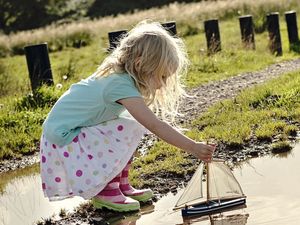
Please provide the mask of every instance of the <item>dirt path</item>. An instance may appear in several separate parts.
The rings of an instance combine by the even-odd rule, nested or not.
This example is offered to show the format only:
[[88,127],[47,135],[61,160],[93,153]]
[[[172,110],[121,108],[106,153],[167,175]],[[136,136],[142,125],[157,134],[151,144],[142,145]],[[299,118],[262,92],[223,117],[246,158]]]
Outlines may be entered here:
[[235,97],[240,91],[244,89],[264,82],[271,79],[278,77],[278,76],[288,72],[300,70],[300,59],[295,59],[297,60],[288,61],[274,64],[260,71],[244,73],[227,79],[206,84],[191,90],[187,93],[196,97],[187,101],[182,105],[181,110],[184,114],[186,114],[189,120],[192,120],[201,113],[207,110],[210,106],[219,101],[226,99]]

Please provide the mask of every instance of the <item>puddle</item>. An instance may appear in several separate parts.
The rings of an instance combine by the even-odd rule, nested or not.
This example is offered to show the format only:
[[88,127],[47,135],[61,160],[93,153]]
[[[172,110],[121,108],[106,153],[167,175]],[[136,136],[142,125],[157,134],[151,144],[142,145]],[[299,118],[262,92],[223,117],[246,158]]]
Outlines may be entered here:
[[58,202],[49,202],[43,195],[41,188],[41,180],[38,172],[39,168],[39,164],[35,166],[10,173],[0,174],[1,185],[0,188],[2,192],[0,196],[0,225],[29,225],[43,218],[48,218],[54,214],[58,215],[62,208],[71,211],[82,202],[85,201],[81,198],[77,198],[69,199]]
[[[219,225],[257,225],[261,224],[268,225],[274,225],[283,224],[296,225],[300,224],[300,153],[300,144],[287,154],[252,159],[237,166],[233,171],[237,179],[240,183],[244,192],[247,196],[247,207],[219,214],[209,217],[207,216],[184,221],[180,212],[171,210],[183,191],[182,189],[174,196],[171,192],[152,205],[143,207],[140,213],[126,218],[120,221],[110,223],[113,225],[187,225],[185,224],[202,225],[210,224]],[[63,207],[69,212],[85,200],[78,198],[69,199],[57,202],[49,202],[43,195],[41,188],[41,182],[38,170],[38,164],[33,167],[29,168],[17,172],[7,173],[0,175],[0,210],[0,225],[23,225],[30,224],[42,218],[49,218],[54,212],[57,216]]]
[[155,203],[151,213],[145,215],[141,215],[139,218],[129,217],[121,221],[113,224],[132,225],[181,225],[185,224],[202,225],[212,224],[217,225],[257,225],[261,224],[268,225],[277,225],[279,224],[300,225],[300,163],[300,143],[292,151],[287,154],[257,158],[252,159],[237,166],[233,172],[242,187],[244,192],[247,196],[247,208],[230,211],[225,213],[217,214],[212,217],[207,216],[184,221],[179,211],[173,211],[172,208],[181,194],[182,190],[175,195],[170,193]]

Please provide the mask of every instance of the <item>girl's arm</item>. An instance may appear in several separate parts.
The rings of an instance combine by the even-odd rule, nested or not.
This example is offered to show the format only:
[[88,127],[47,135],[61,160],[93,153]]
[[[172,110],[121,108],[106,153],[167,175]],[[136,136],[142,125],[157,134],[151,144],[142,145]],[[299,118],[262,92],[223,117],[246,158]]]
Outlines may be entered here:
[[150,131],[168,143],[184,150],[189,153],[193,154],[196,157],[206,162],[210,161],[215,148],[215,147],[211,145],[207,145],[199,142],[195,142],[195,141],[182,134],[172,127],[166,123],[157,118],[156,116],[148,107],[144,102],[142,98],[137,97],[125,98],[117,101],[124,106],[135,119]]

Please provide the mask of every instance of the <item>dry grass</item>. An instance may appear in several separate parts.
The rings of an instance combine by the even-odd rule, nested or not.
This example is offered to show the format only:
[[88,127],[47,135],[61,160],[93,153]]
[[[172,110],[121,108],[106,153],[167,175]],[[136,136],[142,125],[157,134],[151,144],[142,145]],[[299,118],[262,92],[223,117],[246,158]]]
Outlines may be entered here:
[[178,22],[193,21],[197,24],[202,24],[203,20],[213,18],[223,18],[241,15],[250,14],[254,15],[262,12],[279,11],[296,10],[298,0],[291,0],[287,2],[286,0],[221,0],[219,1],[204,1],[196,3],[183,4],[175,3],[159,8],[153,8],[148,10],[138,11],[132,14],[122,14],[115,17],[110,16],[101,18],[97,20],[91,20],[61,25],[54,25],[35,30],[20,32],[6,36],[4,35],[0,35],[0,46],[13,46],[23,44],[44,42],[50,39],[70,34],[79,30],[83,30],[88,31],[94,34],[103,34],[114,30],[128,28],[139,21],[146,19],[150,19],[162,22],[171,20],[175,20]]

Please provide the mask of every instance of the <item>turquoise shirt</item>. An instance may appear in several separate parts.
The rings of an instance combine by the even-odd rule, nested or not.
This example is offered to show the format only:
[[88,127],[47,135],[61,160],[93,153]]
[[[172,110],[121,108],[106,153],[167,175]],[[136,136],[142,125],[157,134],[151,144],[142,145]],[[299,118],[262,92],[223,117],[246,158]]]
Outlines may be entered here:
[[125,107],[115,101],[125,98],[134,97],[142,97],[135,85],[133,79],[127,74],[113,74],[108,76],[97,78],[93,75],[71,86],[69,90],[60,97],[51,110],[43,124],[43,133],[48,140],[53,143],[62,146],[71,143],[72,141],[80,132],[81,127],[93,126],[103,122],[117,118],[125,109]]

